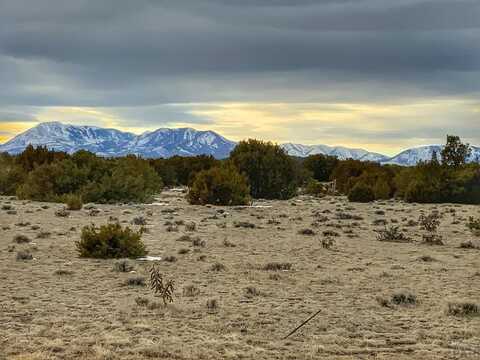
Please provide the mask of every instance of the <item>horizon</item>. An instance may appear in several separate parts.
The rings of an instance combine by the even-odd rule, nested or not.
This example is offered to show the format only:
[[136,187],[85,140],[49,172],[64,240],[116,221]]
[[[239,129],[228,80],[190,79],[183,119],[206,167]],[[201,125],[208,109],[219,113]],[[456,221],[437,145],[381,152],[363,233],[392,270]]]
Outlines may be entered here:
[[[327,146],[333,148],[346,148],[352,150],[364,150],[373,153],[377,153],[367,148],[360,148],[350,147],[340,144],[326,144],[320,143],[304,144],[293,142],[285,142],[281,143],[266,139],[261,139],[253,137],[248,137],[238,140],[232,140],[222,134],[212,130],[200,130],[193,127],[181,127],[177,128],[171,127],[163,127],[140,133],[130,132],[132,131],[126,131],[113,127],[104,127],[96,125],[87,124],[77,125],[79,124],[66,123],[59,121],[50,121],[39,123],[24,131],[27,131],[40,125],[49,124],[59,124],[64,126],[89,127],[127,132],[132,134],[138,136],[158,130],[165,129],[188,129],[196,131],[212,131],[217,134],[230,141],[238,142],[243,140],[252,139],[267,141],[280,145],[290,144],[294,145],[313,146]],[[439,143],[434,144],[422,144],[405,148],[394,154],[384,153],[379,153],[378,154],[390,157],[392,158],[408,150],[425,147],[434,146],[442,146],[445,144]],[[23,132],[13,136],[8,141],[0,142],[0,146],[5,144],[12,140],[17,136],[23,134]],[[468,144],[473,147],[478,148],[479,146],[475,144]]]
[[138,0],[134,5],[121,1],[105,0],[100,3],[87,0],[71,3],[58,0],[42,0],[30,7],[26,1],[8,0],[1,4],[0,68],[3,83],[0,92],[0,143],[4,143],[18,134],[40,123],[55,119],[64,123],[112,128],[137,134],[162,128],[190,127],[199,130],[212,130],[233,141],[255,138],[281,143],[338,146],[365,150],[391,156],[413,147],[444,144],[446,134],[454,134],[473,145],[480,144],[479,118],[480,114],[480,2],[472,0],[449,1],[400,0],[394,3],[371,0],[333,2],[304,0],[295,2],[254,0],[240,3],[215,0],[197,1],[185,0],[169,3]]

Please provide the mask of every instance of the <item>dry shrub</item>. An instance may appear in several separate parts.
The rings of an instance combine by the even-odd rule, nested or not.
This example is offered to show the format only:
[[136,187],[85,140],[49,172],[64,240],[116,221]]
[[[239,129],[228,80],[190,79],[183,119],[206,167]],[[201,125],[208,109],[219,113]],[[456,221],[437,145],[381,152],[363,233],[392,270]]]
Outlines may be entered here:
[[254,287],[252,286],[248,286],[245,290],[246,296],[249,297],[255,297],[261,295],[261,292]]
[[33,258],[33,256],[29,251],[25,250],[26,251],[21,251],[17,252],[16,259],[17,261],[22,260],[32,260]]
[[14,242],[18,244],[27,243],[31,242],[31,240],[28,236],[20,234],[14,236],[13,241]]
[[447,312],[448,315],[462,317],[467,317],[480,316],[480,305],[476,303],[462,301],[464,302],[452,302],[448,303]]
[[223,271],[227,270],[226,269],[225,265],[224,265],[221,263],[217,262],[213,264],[210,269],[212,271],[218,272]]
[[185,225],[185,230],[191,232],[196,231],[197,227],[195,222],[191,221],[193,222],[187,222]]
[[391,303],[395,304],[396,305],[416,305],[417,303],[417,299],[416,295],[408,291],[400,291],[398,292],[393,294],[391,298]]
[[71,214],[70,213],[68,210],[64,209],[60,209],[56,211],[55,212],[55,216],[60,217],[67,217]]
[[139,225],[143,226],[147,225],[147,220],[142,216],[137,216],[139,217],[134,217],[132,220],[132,224],[135,225]]
[[471,241],[470,240],[468,241],[462,242],[459,247],[463,249],[480,249],[480,247],[476,245]]
[[213,313],[217,311],[219,306],[218,301],[215,299],[209,299],[206,304],[207,310],[208,312]]
[[440,223],[440,218],[438,213],[436,212],[432,212],[431,214],[427,215],[422,214],[419,218],[419,223],[422,229],[429,232],[436,232]]
[[306,228],[304,229],[302,229],[297,232],[301,235],[303,235],[311,236],[315,235],[315,233],[312,229]]
[[400,231],[398,226],[390,226],[389,228],[385,227],[385,229],[377,231],[377,241],[392,242],[409,242],[410,240],[409,238],[405,236],[405,234]]
[[442,238],[442,236],[434,233],[431,233],[427,234],[423,234],[422,236],[422,240],[424,244],[431,245],[444,245]]
[[245,221],[239,221],[241,222],[236,222],[234,223],[234,227],[239,228],[248,228],[252,229],[256,227],[257,226],[253,223]]
[[119,272],[129,272],[133,270],[134,268],[134,266],[132,262],[128,259],[121,259],[117,261],[116,261],[113,266],[113,270]]
[[292,266],[292,264],[291,263],[283,262],[271,262],[269,263],[268,263],[263,266],[263,270],[270,271],[280,271],[291,270]]
[[480,218],[476,219],[472,216],[470,217],[469,218],[467,225],[466,223],[467,228],[471,231],[473,235],[478,236],[480,236]]
[[150,270],[150,287],[153,292],[161,297],[165,307],[169,301],[171,303],[173,302],[174,284],[174,280],[170,279],[164,279],[163,275],[159,271],[153,264]]
[[193,285],[188,285],[183,288],[183,296],[188,297],[195,297],[199,295],[200,293],[200,289]]
[[335,243],[335,240],[333,238],[329,237],[326,237],[321,240],[322,248],[329,249],[333,247]]
[[145,277],[141,276],[136,276],[138,277],[133,277],[129,278],[126,280],[126,284],[129,286],[146,286],[145,279]]

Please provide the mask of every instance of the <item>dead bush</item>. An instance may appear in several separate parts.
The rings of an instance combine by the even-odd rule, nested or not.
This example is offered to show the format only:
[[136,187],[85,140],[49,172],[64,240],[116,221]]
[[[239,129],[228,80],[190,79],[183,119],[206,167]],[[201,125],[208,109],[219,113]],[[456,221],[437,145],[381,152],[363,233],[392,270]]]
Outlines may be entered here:
[[128,259],[120,259],[114,263],[113,266],[113,270],[119,272],[129,272],[133,271],[134,267],[133,263]]
[[480,305],[476,303],[472,302],[464,301],[457,301],[448,303],[447,312],[448,315],[462,317],[467,317],[480,316]]
[[290,270],[292,269],[292,265],[291,263],[283,262],[271,262],[269,263],[268,263],[263,266],[263,270],[270,271],[285,271]]
[[419,218],[419,223],[422,229],[429,232],[436,232],[440,223],[440,217],[438,213],[436,212],[432,212],[431,214],[427,215],[422,214]]
[[16,259],[17,261],[22,260],[31,260],[33,259],[33,255],[27,250],[23,251],[21,251],[17,252],[16,257]]
[[174,280],[170,279],[164,279],[164,277],[153,264],[150,270],[150,287],[152,291],[153,291],[155,295],[159,295],[162,299],[165,307],[167,304],[167,302],[171,303],[173,302],[174,286]]
[[31,242],[31,240],[28,236],[20,234],[14,236],[13,241],[14,242],[18,244],[27,243]]
[[195,297],[199,295],[200,293],[200,289],[193,285],[188,285],[183,288],[183,296],[188,297]]
[[400,231],[398,226],[389,226],[391,227],[386,227],[382,230],[377,231],[377,239],[378,241],[389,242],[409,242],[410,240],[409,238],[405,236],[405,234]]
[[63,209],[56,210],[55,212],[55,216],[60,217],[68,217],[70,216],[70,212],[67,210],[63,208]]

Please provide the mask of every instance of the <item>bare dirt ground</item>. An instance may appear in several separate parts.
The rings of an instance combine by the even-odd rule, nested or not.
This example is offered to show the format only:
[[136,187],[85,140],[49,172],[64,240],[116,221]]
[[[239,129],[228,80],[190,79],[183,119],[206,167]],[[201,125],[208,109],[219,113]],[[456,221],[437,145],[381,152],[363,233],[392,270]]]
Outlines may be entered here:
[[[190,206],[179,192],[168,191],[159,196],[160,205],[98,205],[95,217],[91,210],[72,211],[68,217],[54,216],[63,205],[19,201],[1,197],[0,224],[0,359],[360,359],[480,359],[480,317],[449,316],[446,311],[449,300],[480,302],[480,250],[459,248],[461,243],[468,240],[479,241],[464,227],[469,215],[480,216],[480,207],[452,205],[419,205],[390,201],[367,204],[350,204],[344,197],[318,199],[302,196],[288,201],[266,201],[259,204],[272,207],[239,208]],[[146,217],[148,232],[142,236],[151,256],[174,256],[176,261],[155,261],[161,272],[176,281],[174,303],[164,307],[160,298],[154,296],[148,286],[148,270],[152,263],[133,260],[134,273],[113,271],[115,260],[96,260],[79,258],[75,248],[82,226],[93,223],[100,225],[116,219],[126,225],[139,216]],[[440,230],[445,246],[422,244],[422,230],[410,221],[416,221],[422,212],[429,213],[436,208],[442,216]],[[377,241],[375,230],[383,229],[382,220],[397,226],[413,241],[404,243]],[[412,293],[417,296],[417,305],[380,304],[379,298],[388,299],[397,292]],[[318,309],[319,315],[286,340],[281,339]],[[284,271],[265,270],[265,265],[275,263],[291,263],[291,269]],[[127,285],[128,278],[145,277],[147,286]],[[17,253],[28,248],[34,257],[30,260],[16,260]],[[330,237],[336,241],[331,249],[322,248],[322,239]],[[12,240],[20,233],[32,241],[18,244]],[[185,224],[194,221],[195,231],[187,231]],[[198,241],[177,241],[185,234]],[[301,234],[303,229],[312,229],[314,234]],[[206,307],[215,299],[217,307]]]

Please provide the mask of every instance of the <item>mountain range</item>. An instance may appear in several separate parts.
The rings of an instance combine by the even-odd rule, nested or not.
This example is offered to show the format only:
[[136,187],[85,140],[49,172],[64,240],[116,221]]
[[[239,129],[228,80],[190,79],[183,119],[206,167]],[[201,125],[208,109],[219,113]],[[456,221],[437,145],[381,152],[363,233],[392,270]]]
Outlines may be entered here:
[[[226,158],[232,149],[236,146],[236,142],[227,139],[212,131],[200,131],[190,128],[162,128],[139,135],[114,129],[109,129],[92,126],[79,126],[54,122],[44,122],[16,136],[0,146],[0,152],[7,152],[13,154],[20,153],[30,144],[35,146],[44,145],[51,149],[72,153],[82,149],[87,150],[102,156],[121,156],[129,154],[133,154],[148,158],[169,157],[177,155],[184,156],[192,156],[204,154],[213,156],[217,158]],[[290,143],[279,144],[289,155],[301,157],[317,154],[323,154],[345,159],[350,158],[365,161],[373,161],[385,164],[395,164],[407,166],[412,166],[422,160],[430,160],[434,151],[440,153],[442,145],[434,145],[422,146],[408,149],[392,157],[361,149],[354,149],[340,146],[314,145],[306,145]],[[469,161],[480,161],[480,147],[472,146],[472,154]]]

